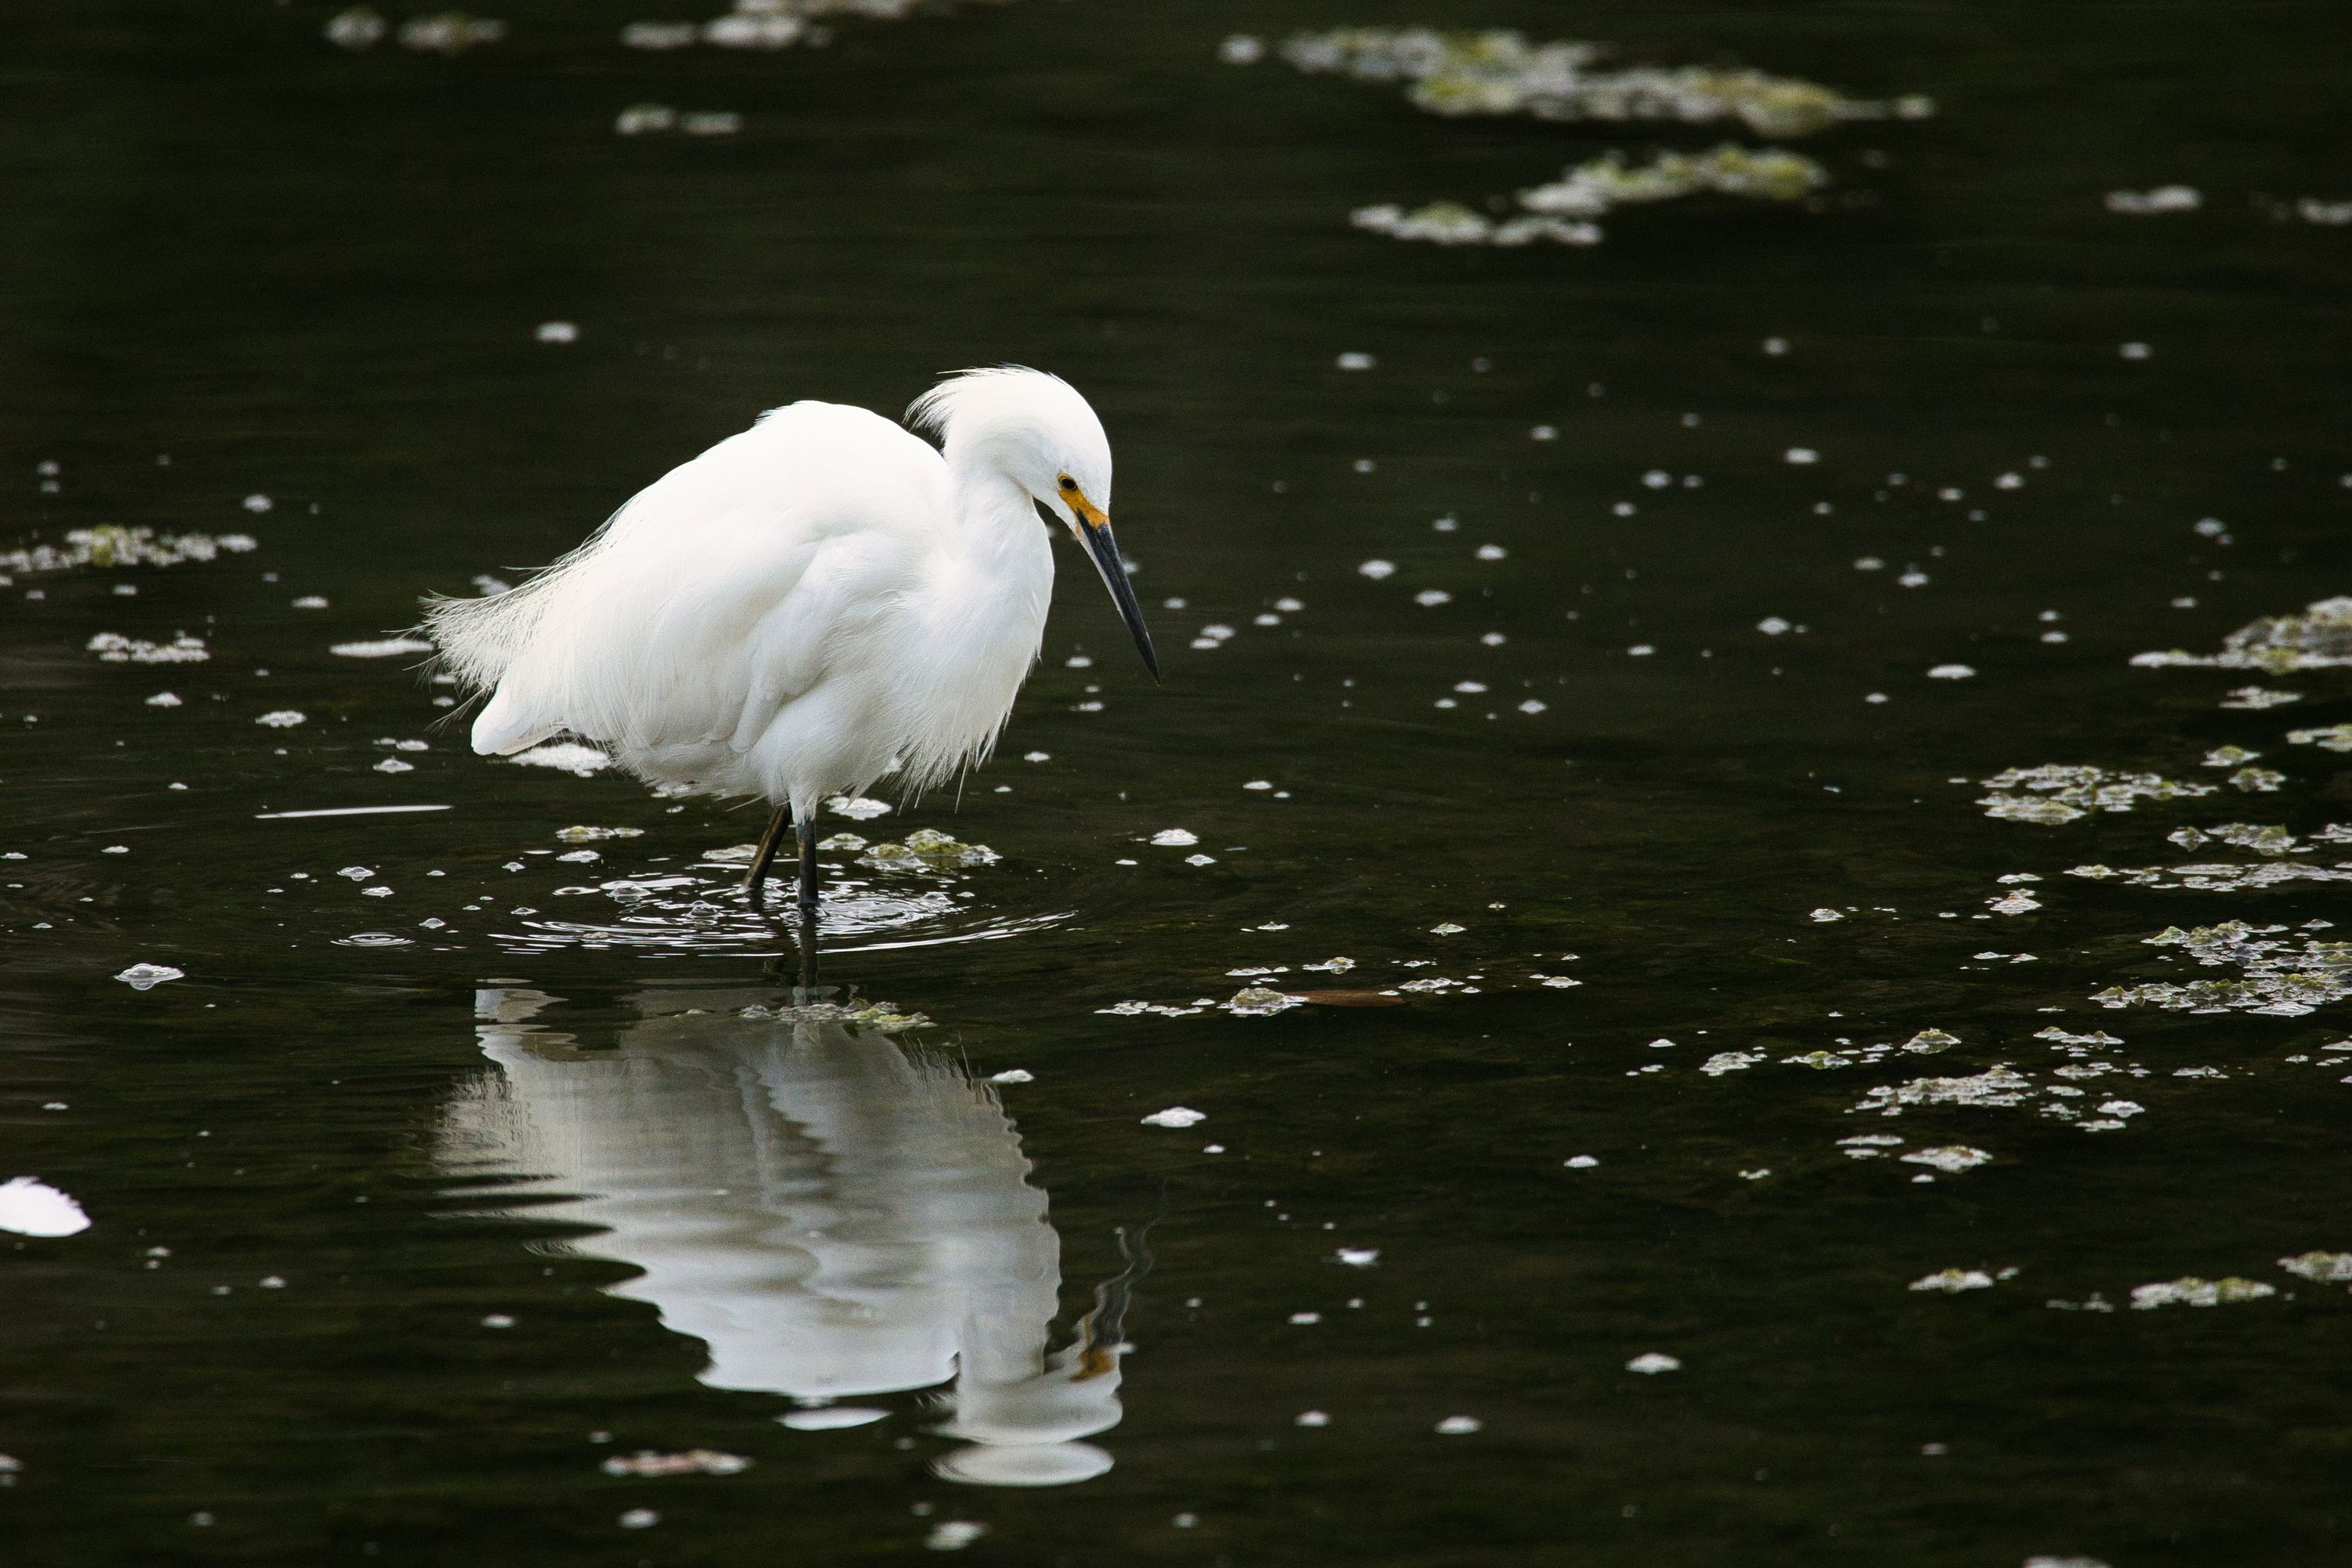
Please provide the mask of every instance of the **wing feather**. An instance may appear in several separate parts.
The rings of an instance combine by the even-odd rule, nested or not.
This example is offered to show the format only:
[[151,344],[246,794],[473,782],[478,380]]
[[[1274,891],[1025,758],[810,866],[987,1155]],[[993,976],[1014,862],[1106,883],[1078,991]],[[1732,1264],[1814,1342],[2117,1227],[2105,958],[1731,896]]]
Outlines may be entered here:
[[630,750],[701,742],[748,747],[778,710],[815,683],[849,623],[905,579],[946,503],[945,468],[936,450],[890,422],[862,409],[805,401],[775,411],[642,490],[579,550],[511,593],[481,601],[440,601],[428,615],[448,666],[472,685],[496,689],[473,731],[477,752],[508,752],[564,730]]

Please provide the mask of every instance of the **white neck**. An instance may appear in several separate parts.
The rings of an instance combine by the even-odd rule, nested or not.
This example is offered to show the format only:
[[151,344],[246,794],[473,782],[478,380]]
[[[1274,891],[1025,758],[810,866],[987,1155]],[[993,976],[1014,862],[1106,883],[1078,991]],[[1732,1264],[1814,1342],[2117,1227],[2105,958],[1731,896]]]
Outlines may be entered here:
[[956,520],[971,545],[985,551],[1029,542],[1029,536],[1043,531],[1035,504],[1029,492],[993,464],[966,460],[950,462],[950,483]]

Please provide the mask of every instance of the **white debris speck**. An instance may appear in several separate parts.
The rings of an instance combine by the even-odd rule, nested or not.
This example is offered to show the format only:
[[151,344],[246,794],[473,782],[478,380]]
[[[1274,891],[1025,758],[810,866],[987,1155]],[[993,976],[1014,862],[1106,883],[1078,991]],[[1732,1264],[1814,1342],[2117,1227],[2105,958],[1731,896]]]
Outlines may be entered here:
[[557,769],[585,778],[614,765],[614,759],[604,752],[574,742],[553,742],[534,747],[507,758],[508,762],[518,764]]
[[1197,867],[1206,866],[1215,863],[1215,858],[1205,854],[1197,853],[1185,858],[1186,864]]
[[859,821],[877,818],[890,814],[892,808],[887,802],[866,797],[834,796],[825,801],[825,808],[835,815]]
[[1826,923],[1841,921],[1844,918],[1842,912],[1832,908],[1820,907],[1810,911],[1810,918],[1818,922]]
[[1974,678],[1977,672],[1971,666],[1957,663],[1944,663],[1932,667],[1927,672],[1927,679],[1949,680],[1961,680]]
[[1475,1434],[1482,1429],[1483,1422],[1477,1417],[1458,1415],[1446,1417],[1436,1424],[1434,1430],[1440,1435],[1455,1436]]
[[1337,367],[1344,371],[1360,372],[1372,370],[1378,364],[1375,356],[1368,353],[1348,352],[1338,354],[1336,362]]
[[1026,1069],[1012,1068],[991,1075],[988,1081],[1000,1084],[1024,1084],[1034,1081],[1034,1075]]
[[1218,47],[1218,58],[1222,63],[1235,66],[1252,66],[1265,58],[1265,47],[1262,39],[1247,34],[1234,34],[1223,40]]
[[1766,1060],[1762,1054],[1741,1051],[1731,1051],[1714,1054],[1698,1068],[1705,1076],[1717,1077],[1734,1071],[1746,1070]]
[[1179,827],[1161,830],[1151,837],[1150,843],[1157,847],[1188,847],[1195,845],[1199,842],[1197,836],[1188,830]]
[[352,7],[331,17],[324,28],[325,38],[338,47],[355,51],[369,47],[383,38],[389,26],[383,16],[369,7],[363,5]]
[[534,339],[541,343],[568,344],[577,341],[581,331],[575,322],[559,320],[541,322],[534,329]]
[[1798,447],[1789,448],[1783,453],[1784,460],[1789,464],[1802,466],[1814,464],[1819,461],[1819,453],[1814,449]]
[[2019,915],[2039,909],[2042,906],[2021,889],[2011,892],[2000,898],[1988,900],[1988,906],[1992,912],[2003,915]]
[[655,1510],[639,1508],[627,1510],[618,1516],[617,1522],[622,1529],[639,1530],[651,1528],[659,1523],[660,1516]]
[[510,1315],[502,1313],[492,1313],[485,1316],[480,1320],[482,1326],[496,1329],[507,1329],[515,1326],[516,1320]]
[[2194,187],[2183,184],[2168,184],[2140,192],[2125,190],[2107,193],[2104,201],[2106,210],[2118,214],[2147,216],[2193,211],[2201,206],[2201,193]]
[[89,1228],[92,1223],[78,1202],[66,1193],[26,1174],[0,1184],[0,1230],[40,1237],[58,1237],[74,1235]]
[[1139,1120],[1143,1125],[1172,1129],[1183,1129],[1192,1127],[1208,1119],[1205,1113],[1182,1106],[1169,1108],[1145,1116]]
[[139,991],[146,991],[161,984],[184,977],[184,972],[173,966],[142,963],[132,965],[113,977]]
[[242,502],[243,509],[253,514],[264,514],[273,510],[274,502],[268,495],[257,492],[246,496]]
[[2142,361],[2151,358],[2152,349],[2148,343],[2137,342],[2129,342],[2119,345],[2119,353],[2125,360]]
[[740,1474],[752,1466],[751,1458],[705,1448],[698,1448],[680,1453],[664,1453],[648,1449],[627,1456],[617,1455],[604,1460],[599,1468],[605,1475],[653,1478],[696,1474],[723,1476]]
[[1564,1167],[1571,1169],[1589,1169],[1597,1167],[1600,1163],[1597,1158],[1587,1154],[1580,1154],[1563,1161]]
[[1318,1410],[1309,1410],[1300,1413],[1295,1419],[1295,1425],[1303,1427],[1322,1427],[1329,1425],[1330,1417],[1327,1413]]
[[1777,637],[1788,633],[1791,628],[1791,622],[1779,616],[1769,616],[1758,623],[1756,629],[1764,635]]
[[1680,1370],[1682,1365],[1678,1358],[1666,1354],[1654,1352],[1636,1356],[1625,1363],[1627,1371],[1651,1375]]
[[1431,934],[1448,935],[1464,933],[1466,928],[1457,923],[1447,921],[1430,928]]
[[1437,589],[1426,589],[1414,595],[1414,602],[1423,607],[1435,607],[1451,602],[1454,596],[1447,591]]
[[253,721],[258,725],[279,729],[295,727],[307,722],[307,716],[299,711],[292,710],[278,710],[264,713]]
[[414,764],[394,758],[386,758],[373,765],[373,771],[388,774],[403,773],[415,771]]
[[1301,1310],[1290,1314],[1286,1321],[1291,1326],[1312,1326],[1321,1322],[1321,1313],[1311,1310]]
[[1941,1292],[1950,1294],[1991,1288],[1995,1282],[1990,1275],[1981,1270],[1948,1268],[1911,1282],[1906,1289],[1916,1292]]
[[332,645],[330,651],[335,655],[347,658],[375,658],[431,652],[436,645],[423,639],[404,636],[387,638],[345,642]]
[[1536,715],[1547,710],[1548,705],[1540,700],[1530,698],[1523,700],[1516,706],[1518,711],[1530,716]]
[[1041,751],[1033,751],[1024,754],[1024,760],[1032,763],[1042,763],[1051,760],[1051,754]]
[[969,1546],[988,1533],[989,1527],[983,1523],[968,1521],[949,1521],[934,1526],[927,1537],[925,1543],[928,1549],[938,1551],[960,1550]]
[[1360,574],[1375,581],[1383,580],[1392,575],[1397,569],[1395,563],[1387,560],[1375,558],[1361,563],[1357,569]]
[[1347,1266],[1358,1268],[1369,1268],[1377,1264],[1380,1255],[1379,1248],[1357,1248],[1340,1247],[1336,1254],[1337,1261]]
[[1654,645],[1644,644],[1637,644],[1627,647],[1626,652],[1631,657],[1651,657],[1656,652]]
[[1950,1145],[1921,1149],[1898,1156],[1900,1162],[1930,1166],[1947,1173],[1958,1173],[1990,1162],[1992,1156],[1985,1151],[1964,1145]]
[[303,609],[322,609],[330,607],[330,601],[322,595],[311,595],[299,597],[291,601],[291,606]]
[[171,691],[163,691],[153,695],[144,700],[144,705],[161,708],[176,708],[183,705],[183,700]]
[[1538,442],[1549,442],[1556,440],[1559,435],[1558,427],[1549,425],[1538,425],[1530,428],[1530,438]]

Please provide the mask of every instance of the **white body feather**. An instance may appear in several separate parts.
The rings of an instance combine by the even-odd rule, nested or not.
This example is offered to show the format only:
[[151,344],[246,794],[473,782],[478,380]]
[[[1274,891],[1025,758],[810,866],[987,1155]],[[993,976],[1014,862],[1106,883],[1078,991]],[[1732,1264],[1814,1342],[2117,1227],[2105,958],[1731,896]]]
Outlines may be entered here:
[[808,817],[825,796],[864,789],[894,769],[912,790],[941,783],[987,755],[1040,648],[1054,574],[1050,541],[1018,471],[1040,459],[1067,468],[1073,441],[1108,499],[1108,446],[1085,401],[1055,377],[1011,370],[967,374],[939,387],[916,410],[945,435],[944,454],[890,421],[860,408],[808,401],[778,409],[645,489],[581,549],[517,590],[482,600],[440,600],[427,616],[448,667],[491,695],[471,731],[477,752],[510,755],[565,731],[606,746],[635,774],[677,792],[761,796]]

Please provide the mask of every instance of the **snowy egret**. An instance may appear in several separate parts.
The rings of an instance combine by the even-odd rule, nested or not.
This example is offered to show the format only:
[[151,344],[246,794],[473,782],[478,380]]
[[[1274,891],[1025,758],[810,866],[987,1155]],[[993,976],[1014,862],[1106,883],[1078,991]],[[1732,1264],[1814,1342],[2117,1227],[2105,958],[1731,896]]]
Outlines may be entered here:
[[1040,647],[1055,569],[1042,504],[1087,550],[1154,679],[1157,658],[1109,522],[1113,458],[1100,422],[1086,399],[1059,377],[1017,366],[953,374],[912,405],[908,423],[940,437],[938,450],[896,423],[862,408],[807,400],[777,409],[639,491],[581,547],[517,588],[485,598],[434,600],[426,616],[446,667],[488,700],[471,730],[477,752],[509,756],[566,731],[604,745],[633,773],[667,793],[763,797],[774,809],[745,884],[756,901],[786,830],[797,829],[803,974],[813,979],[818,873],[814,828],[821,802],[894,774],[910,794],[943,783],[987,757]]

